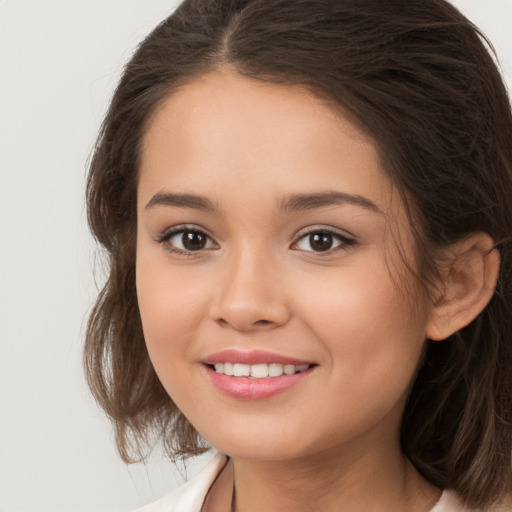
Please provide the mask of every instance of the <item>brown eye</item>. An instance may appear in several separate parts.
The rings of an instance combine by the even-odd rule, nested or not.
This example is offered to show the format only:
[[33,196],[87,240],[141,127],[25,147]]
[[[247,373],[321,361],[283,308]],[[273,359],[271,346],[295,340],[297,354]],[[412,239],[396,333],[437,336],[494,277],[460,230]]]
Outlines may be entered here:
[[207,237],[203,233],[195,231],[187,231],[182,234],[182,243],[184,248],[191,251],[195,251],[199,250],[204,249],[207,243]]
[[309,244],[311,248],[315,251],[325,251],[331,249],[333,245],[334,240],[332,235],[328,233],[317,233],[309,235]]
[[308,252],[326,252],[354,244],[355,241],[341,234],[325,230],[318,230],[316,231],[312,231],[300,237],[296,243],[294,248]]
[[181,253],[196,252],[216,248],[216,244],[212,241],[210,237],[203,232],[195,229],[178,229],[164,236],[160,241],[169,251]]

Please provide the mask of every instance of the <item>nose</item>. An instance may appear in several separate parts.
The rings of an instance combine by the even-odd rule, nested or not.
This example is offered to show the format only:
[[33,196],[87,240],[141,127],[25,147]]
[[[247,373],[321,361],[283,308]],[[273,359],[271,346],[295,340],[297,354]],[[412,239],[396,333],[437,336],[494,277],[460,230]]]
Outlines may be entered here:
[[218,275],[220,284],[211,308],[212,319],[222,327],[231,328],[240,332],[249,332],[273,329],[285,325],[290,318],[290,309],[284,293],[283,276],[271,258],[265,257],[247,250],[244,254],[236,255],[226,260]]

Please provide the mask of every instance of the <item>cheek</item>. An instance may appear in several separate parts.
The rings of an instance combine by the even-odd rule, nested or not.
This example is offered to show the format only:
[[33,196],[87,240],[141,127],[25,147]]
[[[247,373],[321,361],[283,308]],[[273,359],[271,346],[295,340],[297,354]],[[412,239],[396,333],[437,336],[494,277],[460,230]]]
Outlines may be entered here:
[[313,286],[302,286],[303,317],[310,328],[325,347],[334,378],[352,386],[357,381],[361,387],[361,393],[375,393],[381,385],[389,391],[394,388],[396,393],[400,393],[409,385],[419,360],[425,340],[426,316],[421,308],[413,306],[414,298],[399,290],[385,265],[369,264],[364,270],[343,272],[338,279],[323,282],[321,287],[312,293]]
[[137,293],[144,334],[149,354],[158,375],[165,387],[170,376],[183,371],[181,363],[187,360],[188,354],[189,342],[200,323],[204,313],[201,307],[202,295],[201,288],[190,283],[186,278],[186,273],[169,271],[168,265],[145,259],[143,252],[137,259]]

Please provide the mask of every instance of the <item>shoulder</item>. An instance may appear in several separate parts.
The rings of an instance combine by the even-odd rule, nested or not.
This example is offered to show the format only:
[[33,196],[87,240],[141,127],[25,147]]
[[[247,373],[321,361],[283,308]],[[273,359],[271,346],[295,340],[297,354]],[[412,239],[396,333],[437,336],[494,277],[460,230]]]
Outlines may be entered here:
[[227,462],[227,457],[222,454],[217,453],[199,474],[181,486],[157,501],[147,505],[133,512],[200,512],[202,506],[206,496],[211,486]]
[[465,506],[457,493],[451,490],[445,490],[437,504],[432,508],[430,512],[512,512],[512,497],[509,497],[501,503],[490,508],[482,509],[472,509]]

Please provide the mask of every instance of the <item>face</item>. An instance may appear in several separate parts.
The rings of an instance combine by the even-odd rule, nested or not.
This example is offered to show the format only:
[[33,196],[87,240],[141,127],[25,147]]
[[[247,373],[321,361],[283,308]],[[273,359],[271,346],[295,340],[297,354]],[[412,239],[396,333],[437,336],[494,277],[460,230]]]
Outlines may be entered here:
[[270,84],[223,71],[201,77],[168,97],[151,119],[144,140],[138,191],[137,290],[145,338],[152,362],[165,389],[192,424],[214,447],[237,458],[286,459],[352,448],[373,449],[396,444],[406,397],[422,352],[428,320],[428,307],[418,307],[419,298],[403,291],[409,275],[395,245],[399,236],[402,249],[412,260],[412,244],[407,220],[398,196],[379,163],[374,144],[348,117],[299,87]]

